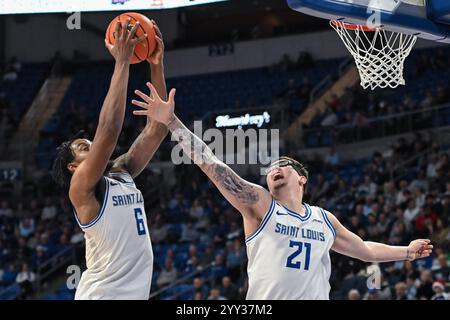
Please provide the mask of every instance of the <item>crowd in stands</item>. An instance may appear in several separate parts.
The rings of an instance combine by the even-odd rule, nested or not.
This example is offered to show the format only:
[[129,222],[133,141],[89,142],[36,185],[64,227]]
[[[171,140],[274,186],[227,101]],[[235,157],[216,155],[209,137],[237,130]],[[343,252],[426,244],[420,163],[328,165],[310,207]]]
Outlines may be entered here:
[[[305,160],[294,151],[288,154],[305,161],[311,172],[310,184],[306,197],[308,203],[326,208],[332,212],[351,230],[366,240],[378,241],[395,245],[406,245],[415,237],[430,238],[435,246],[435,252],[430,258],[412,262],[402,262],[381,264],[383,278],[381,291],[367,291],[365,271],[367,264],[332,253],[332,299],[440,299],[447,296],[446,289],[449,279],[448,253],[450,249],[450,184],[448,155],[428,138],[417,135],[413,140],[399,139],[389,149],[374,153],[372,158],[357,165],[341,161],[339,153],[332,148],[328,156]],[[182,277],[188,276],[187,282],[165,291],[157,297],[167,299],[173,297],[192,299],[240,299],[246,296],[246,256],[240,215],[227,203],[196,166],[181,165],[176,168],[177,184],[169,189],[160,183],[156,191],[148,182],[155,173],[147,172],[136,182],[144,191],[149,190],[158,194],[157,200],[147,204],[150,232],[154,247],[155,263],[152,291],[155,292]],[[75,223],[67,199],[55,196],[57,192],[46,170],[36,170],[33,179],[34,183],[27,184],[25,194],[37,196],[22,199],[17,202],[2,201],[0,208],[0,276],[2,287],[15,282],[21,283],[23,298],[31,291],[40,263],[64,249],[84,241],[81,231]],[[432,149],[400,172],[393,171],[394,165],[427,149]],[[248,175],[247,179],[259,183],[264,180],[260,177]],[[157,175],[153,181],[164,181]]]
[[[405,66],[406,80],[406,87],[399,87],[395,92],[387,89],[374,91],[369,93],[358,84],[352,87],[347,88],[343,96],[339,97],[335,95],[327,102],[326,108],[316,114],[306,128],[311,129],[324,129],[323,133],[335,127],[341,127],[339,138],[340,142],[351,142],[357,134],[361,139],[366,139],[380,136],[381,132],[389,134],[400,133],[406,126],[411,125],[415,128],[422,128],[432,126],[433,113],[426,110],[450,102],[450,86],[448,82],[448,71],[450,67],[449,49],[440,48],[431,54],[426,50],[420,53],[416,53]],[[420,116],[414,117],[413,123],[399,115],[409,112],[421,112]],[[374,119],[388,116],[392,117],[384,122],[381,129],[378,123],[373,123]]]
[[[366,284],[366,268],[368,264],[332,253],[331,299],[447,299],[450,279],[450,197],[449,154],[430,138],[417,134],[413,140],[398,139],[388,149],[377,152],[369,159],[351,162],[342,161],[339,152],[332,147],[328,155],[305,160],[300,150],[289,150],[287,154],[305,163],[312,174],[304,201],[330,210],[344,225],[364,239],[395,245],[405,245],[417,237],[430,238],[436,247],[432,257],[412,262],[405,261],[381,264],[382,280],[380,290],[368,290]],[[156,171],[146,170],[135,182],[143,190],[155,257],[152,293],[162,290],[178,279],[187,278],[178,285],[164,290],[156,299],[184,298],[189,299],[244,299],[247,290],[246,255],[241,217],[224,199],[198,168],[192,165],[180,165],[175,168],[176,186],[165,185],[164,180]],[[67,198],[59,194],[46,168],[29,168],[31,173],[25,182],[21,198],[16,201],[2,200],[0,204],[0,289],[16,283],[21,287],[17,298],[30,298],[43,263],[60,252],[84,242],[83,233],[76,224]],[[371,117],[432,106],[449,100],[448,89],[438,87],[420,102],[406,96],[400,105],[386,99],[382,96],[361,94],[358,88],[349,88],[343,98],[330,100],[328,112],[312,122],[325,126],[332,126],[347,122],[362,126]],[[50,137],[57,143],[84,127],[91,139],[95,131],[97,115],[73,103],[55,131],[59,135]],[[123,154],[144,125],[144,120],[126,119],[115,155]],[[299,86],[293,79],[277,99],[308,99],[312,84],[306,76]],[[285,57],[276,67],[288,70],[310,66],[314,61],[306,54],[302,54],[296,63]],[[15,128],[16,124],[8,115],[7,102],[0,98],[1,133],[7,127]],[[446,57],[438,53],[431,63],[426,56],[423,61],[440,70],[447,66]],[[169,159],[172,144],[164,143],[152,162]],[[264,184],[264,177],[249,175],[243,177],[253,182]],[[415,160],[399,169],[396,165],[418,154],[423,154]],[[52,74],[59,74],[59,70],[53,70]]]

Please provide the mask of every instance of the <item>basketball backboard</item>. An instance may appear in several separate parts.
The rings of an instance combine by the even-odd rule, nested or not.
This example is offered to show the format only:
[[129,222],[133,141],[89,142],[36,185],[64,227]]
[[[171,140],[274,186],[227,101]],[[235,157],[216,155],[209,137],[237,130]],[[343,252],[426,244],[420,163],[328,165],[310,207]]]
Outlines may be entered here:
[[330,20],[337,20],[352,24],[365,25],[369,22],[372,23],[371,27],[374,27],[373,23],[376,22],[376,26],[387,30],[405,34],[411,34],[421,38],[442,42],[450,43],[450,0],[287,0],[289,6],[295,10],[310,15]]

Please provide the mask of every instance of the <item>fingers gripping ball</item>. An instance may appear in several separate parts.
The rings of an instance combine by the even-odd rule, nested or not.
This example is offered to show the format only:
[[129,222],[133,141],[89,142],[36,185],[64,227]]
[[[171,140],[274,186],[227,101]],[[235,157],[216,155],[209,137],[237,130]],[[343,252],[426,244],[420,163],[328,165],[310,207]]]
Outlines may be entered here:
[[117,22],[125,22],[127,18],[131,20],[128,28],[131,29],[138,20],[139,22],[139,27],[136,32],[135,37],[141,37],[145,34],[147,34],[147,38],[140,43],[136,44],[133,55],[131,59],[130,63],[133,64],[139,63],[146,60],[153,52],[156,47],[155,30],[152,22],[148,18],[141,14],[132,12],[127,12],[129,13],[124,13],[114,18],[110,23],[107,29],[106,34],[106,39],[110,44],[114,45],[115,41],[115,26]]

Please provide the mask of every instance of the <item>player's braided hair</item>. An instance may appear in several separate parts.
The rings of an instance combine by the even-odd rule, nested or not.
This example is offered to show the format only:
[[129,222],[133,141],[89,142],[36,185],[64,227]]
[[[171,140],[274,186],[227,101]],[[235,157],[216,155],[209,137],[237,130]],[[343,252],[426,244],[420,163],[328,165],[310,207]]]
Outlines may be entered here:
[[74,140],[78,139],[84,135],[84,131],[79,131],[78,133],[67,141],[62,142],[56,149],[57,155],[54,161],[52,168],[52,176],[54,180],[61,189],[67,193],[69,190],[72,173],[68,170],[67,165],[74,160],[75,157],[70,147]]

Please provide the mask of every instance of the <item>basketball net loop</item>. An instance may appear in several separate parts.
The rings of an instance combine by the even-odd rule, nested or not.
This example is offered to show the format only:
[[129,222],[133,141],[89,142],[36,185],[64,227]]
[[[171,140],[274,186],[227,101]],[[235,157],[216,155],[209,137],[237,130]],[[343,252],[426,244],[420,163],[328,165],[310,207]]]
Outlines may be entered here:
[[384,30],[381,28],[370,28],[365,26],[350,24],[336,20],[331,20],[330,24],[336,31],[354,58],[361,78],[361,86],[365,89],[369,88],[373,90],[377,88],[395,88],[401,85],[405,85],[403,74],[405,60],[410,53],[417,39],[415,35],[410,35]]

